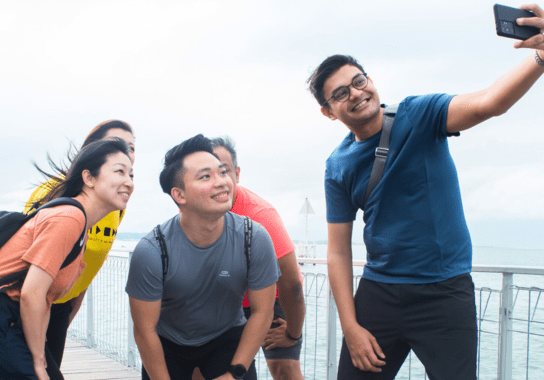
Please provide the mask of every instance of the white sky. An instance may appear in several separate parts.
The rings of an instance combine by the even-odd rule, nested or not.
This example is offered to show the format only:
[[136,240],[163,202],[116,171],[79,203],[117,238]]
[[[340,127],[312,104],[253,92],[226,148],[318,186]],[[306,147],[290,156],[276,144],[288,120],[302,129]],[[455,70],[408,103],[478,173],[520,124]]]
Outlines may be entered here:
[[[465,93],[484,89],[533,52],[528,50],[515,51],[512,40],[496,36],[492,8],[495,1],[339,1],[105,1],[33,1],[3,2],[0,14],[0,161],[0,209],[19,210],[34,186],[43,180],[31,164],[33,159],[46,168],[47,151],[57,161],[63,157],[71,140],[79,146],[92,127],[105,120],[115,118],[129,122],[136,131],[137,147],[135,190],[120,231],[144,232],[176,213],[175,205],[160,189],[158,178],[165,152],[174,145],[200,132],[209,137],[228,134],[237,142],[242,183],[276,206],[294,239],[302,238],[302,217],[298,214],[307,196],[317,214],[309,217],[312,239],[326,240],[325,208],[323,178],[326,157],[348,132],[344,125],[324,118],[304,83],[312,71],[327,56],[338,53],[353,55],[362,63],[378,89],[382,102],[395,104],[407,96],[434,92]],[[544,94],[543,78],[507,114],[484,123],[449,142],[458,169],[466,214],[476,243],[488,222],[514,226],[519,222],[530,226],[531,246],[544,247],[544,152],[542,105]],[[356,226],[355,234],[360,238],[362,226]]]

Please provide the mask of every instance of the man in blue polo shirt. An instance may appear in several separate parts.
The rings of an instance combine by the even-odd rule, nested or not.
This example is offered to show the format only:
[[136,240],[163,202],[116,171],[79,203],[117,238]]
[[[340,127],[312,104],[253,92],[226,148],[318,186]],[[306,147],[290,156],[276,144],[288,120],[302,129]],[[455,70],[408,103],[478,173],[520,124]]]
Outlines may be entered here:
[[[390,137],[390,146],[383,177],[370,195],[364,208],[364,238],[367,250],[367,263],[354,299],[351,240],[353,223],[358,209],[363,209],[363,203],[382,129],[384,106],[380,104],[376,88],[359,63],[350,56],[335,55],[324,60],[309,79],[310,89],[320,105],[322,114],[332,120],[340,120],[351,131],[327,160],[325,179],[328,227],[328,268],[330,284],[337,304],[344,337],[337,379],[394,379],[411,348],[424,365],[430,379],[476,379],[477,332],[474,287],[470,274],[472,262],[472,246],[464,215],[456,169],[449,152],[447,138],[506,111],[523,96],[544,71],[544,39],[539,35],[529,40],[516,43],[516,47],[529,47],[537,50],[520,65],[485,90],[470,94],[453,96],[442,94],[408,97],[398,105]],[[529,22],[544,29],[544,13],[538,6],[526,6],[538,16]]]

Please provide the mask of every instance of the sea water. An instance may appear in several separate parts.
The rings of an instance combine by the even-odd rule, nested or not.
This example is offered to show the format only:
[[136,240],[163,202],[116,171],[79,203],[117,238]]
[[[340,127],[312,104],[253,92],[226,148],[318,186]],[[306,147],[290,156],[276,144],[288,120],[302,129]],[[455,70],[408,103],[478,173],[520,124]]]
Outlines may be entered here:
[[[514,275],[514,283],[517,287],[514,291],[515,302],[513,328],[513,379],[525,379],[528,372],[530,379],[537,379],[544,370],[544,309],[539,299],[544,287],[544,276],[522,275]],[[328,285],[326,265],[305,264],[301,267],[305,277],[305,288],[307,315],[304,330],[306,340],[303,346],[301,364],[306,378],[325,379],[327,364],[327,303]],[[472,273],[476,289],[476,299],[478,314],[480,321],[479,379],[497,379],[499,315],[500,295],[499,291],[502,287],[502,273]],[[501,247],[473,247],[473,265],[514,266],[544,267],[544,250]],[[413,353],[398,374],[397,379],[425,379],[424,369]],[[110,255],[128,257],[128,251],[133,249],[137,242],[117,240]],[[353,260],[366,260],[366,253],[364,245],[354,244],[353,249]],[[271,379],[261,357],[258,368],[260,379]],[[315,258],[326,258],[326,244],[317,244],[315,250]],[[337,355],[339,355],[341,343],[341,327],[337,320]],[[354,267],[354,276],[362,275],[363,267]],[[110,315],[99,317],[109,320],[120,319]],[[105,328],[104,335],[109,330]],[[533,333],[528,336],[527,331]]]
[[[513,338],[512,379],[536,379],[540,379],[544,369],[544,300],[540,297],[544,290],[544,276],[528,275],[514,275],[514,283]],[[500,302],[503,277],[501,273],[491,273],[473,272],[472,275],[476,290],[476,304],[479,321],[479,379],[497,379],[497,372],[499,351],[498,344]],[[523,266],[544,268],[544,249],[526,249],[503,247],[473,247],[473,266]],[[411,353],[411,365],[406,362],[396,379],[425,379],[424,368],[415,356]],[[366,252],[364,244],[353,244],[353,260],[366,260]],[[308,273],[326,273],[326,265],[303,264],[302,271]],[[315,258],[326,258],[326,245],[316,245]],[[363,272],[363,267],[353,267],[353,276],[360,276]],[[325,328],[327,319],[319,319],[318,324]],[[337,330],[340,337],[342,330]],[[338,343],[337,352],[341,347]],[[312,323],[309,318],[307,323]],[[356,281],[353,288],[356,289]],[[529,330],[531,335],[526,334]]]

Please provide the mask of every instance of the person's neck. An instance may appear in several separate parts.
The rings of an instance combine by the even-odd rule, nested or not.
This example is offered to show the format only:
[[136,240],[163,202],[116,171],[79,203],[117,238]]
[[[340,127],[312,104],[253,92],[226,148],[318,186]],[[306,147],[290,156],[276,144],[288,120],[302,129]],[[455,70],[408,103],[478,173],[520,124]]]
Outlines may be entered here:
[[381,131],[383,122],[383,116],[385,108],[380,107],[379,112],[371,118],[363,121],[357,126],[349,127],[350,130],[354,133],[356,141],[360,141],[368,139],[376,134]]
[[85,212],[87,221],[86,225],[86,229],[89,230],[95,225],[103,218],[107,215],[114,210],[110,210],[96,200],[84,193],[81,193],[77,196],[73,198],[83,205]]
[[223,231],[224,223],[224,214],[219,217],[208,217],[208,218],[197,215],[187,210],[182,210],[180,217],[180,225],[188,239],[197,246],[203,248],[209,246],[219,239]]

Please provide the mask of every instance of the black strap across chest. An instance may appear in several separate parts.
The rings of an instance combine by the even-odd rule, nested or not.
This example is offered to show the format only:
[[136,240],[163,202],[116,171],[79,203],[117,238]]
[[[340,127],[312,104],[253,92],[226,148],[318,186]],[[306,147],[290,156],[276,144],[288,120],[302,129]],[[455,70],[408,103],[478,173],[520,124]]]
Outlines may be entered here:
[[365,209],[367,201],[371,193],[382,179],[389,151],[389,144],[391,131],[393,124],[397,108],[397,105],[386,108],[384,112],[381,136],[380,139],[379,144],[375,151],[375,160],[372,168],[368,185],[365,194],[363,202],[363,210]]
[[[162,265],[163,277],[162,281],[164,285],[166,275],[168,271],[169,261],[167,249],[165,239],[159,224],[154,229],[154,234],[159,244],[161,251],[161,257]],[[249,274],[250,262],[251,251],[252,229],[252,220],[248,217],[244,217],[244,253],[246,257],[247,270]]]
[[[67,197],[61,197],[52,200],[26,215],[24,213],[14,212],[0,212],[1,215],[7,218],[10,217],[9,227],[2,231],[2,235],[6,235],[6,240],[0,241],[0,247],[4,244],[27,222],[38,214],[38,212],[44,209],[64,205],[70,205],[76,207],[82,211],[85,217],[85,225],[78,239],[72,249],[63,262],[59,270],[64,268],[69,265],[78,257],[81,252],[86,235],[86,226],[87,220],[85,211],[82,205],[74,199]],[[3,287],[2,291],[14,288],[18,288],[22,286],[28,272],[28,268],[24,270],[8,275],[0,279],[0,286],[10,284],[10,287]]]

